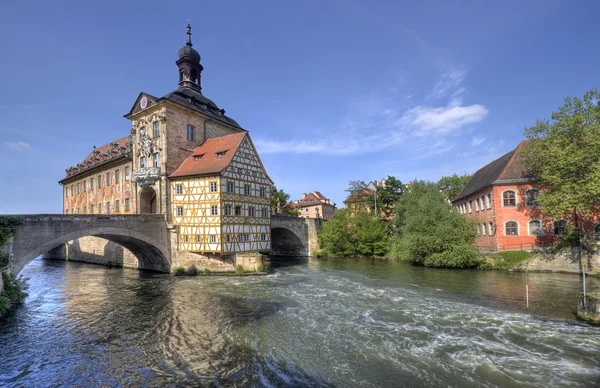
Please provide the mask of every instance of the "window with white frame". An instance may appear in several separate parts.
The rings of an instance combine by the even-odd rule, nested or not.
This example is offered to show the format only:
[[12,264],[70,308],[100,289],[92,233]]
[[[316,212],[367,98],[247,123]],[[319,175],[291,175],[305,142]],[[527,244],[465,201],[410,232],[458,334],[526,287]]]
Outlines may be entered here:
[[505,235],[508,236],[517,236],[518,234],[518,223],[515,221],[507,221],[505,224]]
[[495,229],[493,223],[494,222],[489,222],[488,225],[488,233],[491,237],[492,236],[495,234]]
[[182,184],[176,184],[176,194],[181,194],[183,193]]
[[516,195],[515,191],[509,190],[503,192],[503,207],[516,207],[517,203],[516,200]]
[[250,217],[254,217],[255,215],[255,209],[252,205],[250,208],[249,206],[249,215]]
[[131,199],[127,198],[125,200],[125,210],[126,212],[130,211],[130,200]]
[[232,210],[232,206],[230,205],[225,205],[224,210],[226,216],[231,216]]
[[244,187],[244,194],[246,195],[250,195],[251,188],[250,185],[246,184]]
[[486,207],[487,209],[491,209],[491,193],[488,193],[486,197]]
[[177,216],[183,216],[183,208],[182,206],[178,206],[176,212]]
[[265,187],[261,187],[260,190],[260,195],[261,197],[265,197],[266,195],[266,189]]
[[196,242],[197,244],[200,243],[200,235],[196,235]]
[[160,167],[159,153],[154,153],[153,156],[153,167]]
[[480,226],[480,224],[477,224],[476,227],[477,235],[481,235]]
[[226,242],[230,242],[231,240],[231,236],[230,234],[226,234],[225,236]]
[[476,212],[479,212],[480,210],[479,202],[479,198],[478,197],[475,201],[475,208]]
[[127,182],[130,178],[130,168],[131,167],[127,166],[125,168],[125,179]]
[[487,235],[486,226],[485,222],[484,224],[483,222],[481,225],[482,236],[483,234],[484,236]]
[[529,207],[538,206],[537,198],[540,192],[536,189],[530,189],[525,192],[525,196],[526,206],[531,206]]
[[265,207],[264,206],[261,210],[261,217],[263,218],[267,218],[268,216],[267,212],[267,208]]
[[210,243],[216,243],[217,241],[217,236],[215,235],[210,235]]
[[553,231],[555,235],[561,235],[565,233],[567,228],[567,221],[565,220],[558,220],[553,222]]
[[120,169],[116,169],[115,172],[115,183],[118,184],[120,183]]
[[212,205],[211,208],[211,215],[214,216],[218,215],[218,206],[214,205]]
[[140,158],[140,168],[145,168],[146,166],[146,158],[147,157],[143,156],[141,157]]
[[233,181],[228,181],[227,184],[227,192],[232,193],[236,192],[235,191],[235,185]]
[[158,137],[159,135],[159,122],[157,121],[156,120],[153,124],[153,137]]
[[110,172],[107,172],[106,175],[106,184],[108,187],[111,183],[111,176]]
[[539,220],[531,220],[529,223],[529,234],[533,236],[540,236],[544,234],[543,223]]
[[115,200],[115,212],[119,213],[120,211],[120,202],[119,200]]
[[242,215],[242,211],[241,206],[235,206],[235,216],[240,216]]
[[217,192],[217,182],[213,181],[212,180],[209,184],[210,188],[210,192]]

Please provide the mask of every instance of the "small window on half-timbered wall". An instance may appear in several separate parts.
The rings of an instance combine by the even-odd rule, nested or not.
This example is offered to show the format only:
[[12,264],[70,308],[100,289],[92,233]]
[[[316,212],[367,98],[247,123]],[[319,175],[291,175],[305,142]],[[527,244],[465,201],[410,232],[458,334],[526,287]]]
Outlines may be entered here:
[[217,236],[215,235],[210,235],[210,243],[216,243],[217,241]]
[[237,170],[237,174],[243,174],[243,169],[238,167]]
[[231,240],[231,236],[230,234],[226,234],[225,237],[226,242],[230,242]]
[[250,185],[245,185],[244,188],[244,194],[246,195],[250,195]]
[[231,216],[232,214],[232,206],[230,205],[225,205],[224,210],[226,216]]
[[236,206],[235,209],[235,215],[237,216],[241,216],[242,214],[241,206]]
[[250,208],[249,206],[249,215],[250,217],[254,217],[255,215],[255,208],[251,206]]
[[261,210],[261,214],[262,218],[267,218],[267,208],[265,207],[264,206]]
[[200,243],[200,235],[196,235],[196,243]]
[[510,190],[506,190],[508,191],[503,192],[503,207],[515,207],[517,203],[516,202],[516,195],[515,191]]
[[232,193],[234,193],[235,189],[235,185],[233,181],[228,181],[227,184],[227,192]]
[[210,192],[217,192],[217,182],[213,181],[211,181],[209,185],[210,187]]
[[212,206],[211,207],[211,215],[214,216],[218,215],[218,206],[214,205]]
[[181,194],[183,193],[182,186],[181,184],[176,184],[175,188],[176,194]]
[[260,190],[260,195],[261,197],[265,197],[266,195],[266,189],[265,187],[261,187]]
[[514,221],[507,221],[505,224],[505,235],[508,236],[517,236],[518,234],[518,223]]
[[183,216],[183,207],[179,206],[178,208],[177,206],[177,216]]

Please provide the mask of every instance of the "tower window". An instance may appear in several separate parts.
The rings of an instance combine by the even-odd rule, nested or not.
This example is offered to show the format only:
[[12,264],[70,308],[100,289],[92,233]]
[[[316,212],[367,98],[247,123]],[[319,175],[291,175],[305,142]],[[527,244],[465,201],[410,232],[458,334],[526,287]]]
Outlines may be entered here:
[[184,80],[184,71],[185,70],[181,69],[179,75],[179,80],[180,82]]
[[187,126],[186,137],[188,141],[194,141],[195,139],[195,130],[194,126],[188,124]]

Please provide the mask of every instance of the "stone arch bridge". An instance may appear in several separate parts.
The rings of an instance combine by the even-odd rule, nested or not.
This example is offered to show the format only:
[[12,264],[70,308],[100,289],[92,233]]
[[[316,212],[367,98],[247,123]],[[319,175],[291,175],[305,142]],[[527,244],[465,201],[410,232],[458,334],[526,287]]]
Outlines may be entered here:
[[[138,268],[166,272],[170,272],[178,245],[177,228],[167,224],[163,215],[157,214],[131,215],[75,215],[47,214],[45,215],[26,215],[16,216],[23,220],[12,240],[4,249],[9,253],[13,273],[17,274],[31,261],[39,256],[55,253],[56,257],[64,256],[64,247],[67,242],[90,236],[99,237],[119,245],[128,250],[137,258]],[[272,236],[272,255],[281,256],[310,256],[318,249],[317,234],[321,220],[278,216],[273,216],[271,220]]]

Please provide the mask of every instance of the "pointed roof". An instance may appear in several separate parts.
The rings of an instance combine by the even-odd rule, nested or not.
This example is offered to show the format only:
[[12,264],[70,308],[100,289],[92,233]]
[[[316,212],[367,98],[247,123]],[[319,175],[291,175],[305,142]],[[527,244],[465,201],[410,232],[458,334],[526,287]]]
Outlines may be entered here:
[[470,181],[456,197],[452,199],[452,203],[493,184],[506,183],[514,183],[532,180],[526,173],[522,157],[519,153],[527,141],[523,140],[516,148],[476,171]]
[[[195,149],[189,157],[185,159],[181,165],[169,176],[170,178],[177,177],[193,176],[213,174],[217,174],[224,170],[230,163],[235,153],[246,135],[246,132],[233,134],[214,138],[208,138],[199,146]],[[217,153],[223,153],[221,157],[218,157]]]

